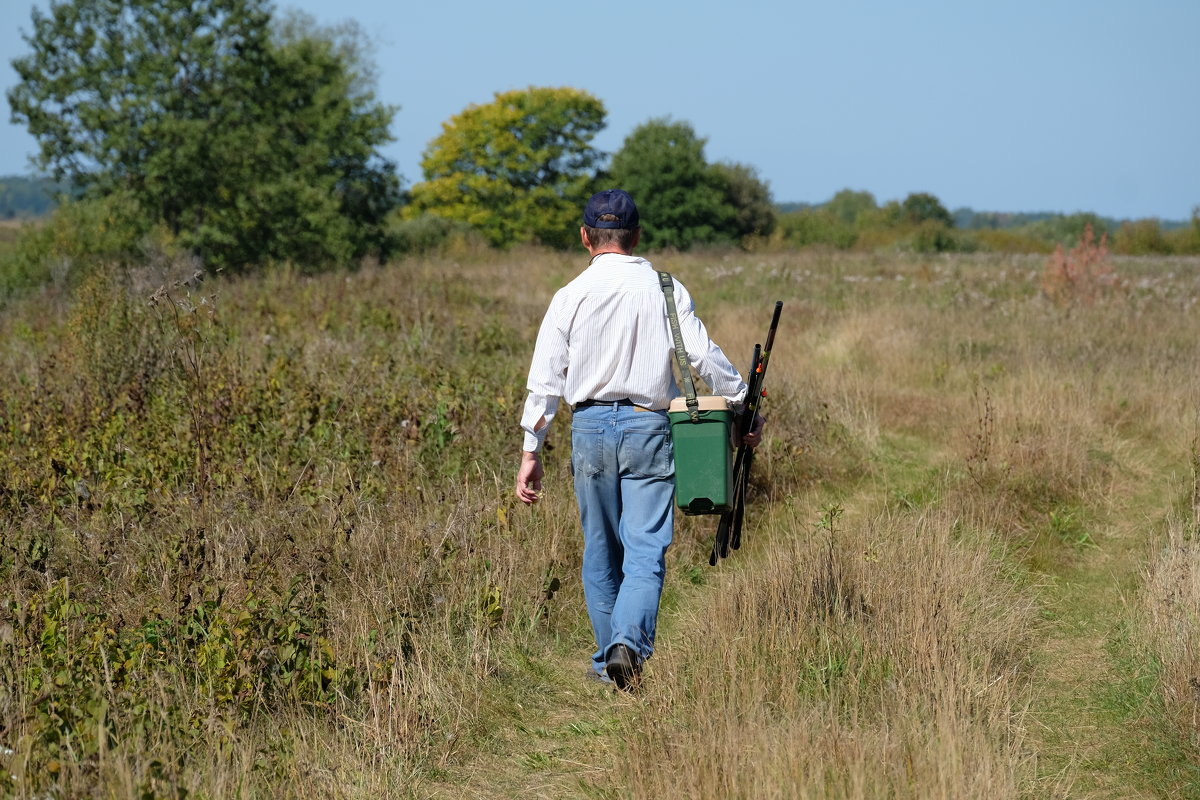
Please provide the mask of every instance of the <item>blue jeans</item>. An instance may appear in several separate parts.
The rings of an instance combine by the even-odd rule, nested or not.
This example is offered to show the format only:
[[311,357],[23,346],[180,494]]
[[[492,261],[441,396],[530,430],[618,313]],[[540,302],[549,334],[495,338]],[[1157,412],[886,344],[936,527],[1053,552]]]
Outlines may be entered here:
[[658,608],[665,575],[665,554],[673,535],[674,461],[667,413],[642,411],[630,406],[597,405],[577,410],[572,421],[572,467],[584,538],[582,575],[585,598],[598,649],[593,656],[593,669],[603,676],[607,651],[616,644],[627,644],[643,661],[652,654]]

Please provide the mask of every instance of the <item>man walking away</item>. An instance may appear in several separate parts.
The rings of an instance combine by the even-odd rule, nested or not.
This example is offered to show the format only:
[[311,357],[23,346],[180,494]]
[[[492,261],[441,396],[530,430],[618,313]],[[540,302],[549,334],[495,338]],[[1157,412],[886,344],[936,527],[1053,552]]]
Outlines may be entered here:
[[[572,471],[584,538],[582,577],[586,603],[597,645],[591,667],[600,678],[624,689],[635,687],[644,661],[652,655],[659,604],[665,573],[665,554],[673,535],[674,462],[666,408],[679,393],[672,371],[674,344],[658,274],[649,261],[632,255],[641,235],[638,210],[629,194],[616,188],[594,194],[585,205],[580,237],[591,258],[588,268],[554,295],[538,333],[527,384],[528,394],[521,422],[525,439],[515,493],[527,505],[540,498],[544,472],[539,453],[561,399],[572,406]],[[747,387],[732,364],[710,339],[686,288],[674,281],[677,312],[689,361],[714,392],[740,408]],[[762,418],[743,442],[752,447],[760,443]]]

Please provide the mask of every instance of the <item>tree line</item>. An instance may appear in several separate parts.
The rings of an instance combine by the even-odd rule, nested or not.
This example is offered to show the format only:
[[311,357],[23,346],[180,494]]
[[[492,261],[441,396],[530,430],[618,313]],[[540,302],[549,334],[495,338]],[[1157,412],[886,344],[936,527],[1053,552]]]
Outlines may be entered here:
[[1113,253],[1128,255],[1200,254],[1200,207],[1194,209],[1190,222],[1164,223],[1154,219],[1136,220],[1115,220],[1087,212],[1069,214],[976,212],[962,207],[950,213],[933,194],[914,192],[903,200],[878,203],[870,192],[843,189],[823,204],[785,206],[780,216],[778,238],[795,247],[820,246],[845,250],[873,250],[883,247],[908,249],[919,252],[963,252],[984,251],[1049,253],[1058,246],[1073,247],[1081,242],[1087,230],[1106,238]]
[[[777,209],[767,184],[749,164],[708,161],[704,140],[689,122],[656,117],[636,127],[612,155],[596,149],[593,139],[607,123],[601,100],[575,87],[536,87],[499,93],[488,103],[469,106],[448,120],[422,153],[422,179],[405,191],[394,163],[380,154],[397,109],[377,101],[367,36],[354,24],[323,28],[302,13],[276,17],[268,0],[67,0],[33,12],[28,53],[11,61],[20,82],[7,93],[14,120],[24,123],[39,145],[35,164],[62,190],[60,207],[50,223],[23,235],[3,265],[7,284],[34,283],[45,278],[48,263],[131,260],[162,248],[196,255],[207,269],[237,272],[278,261],[313,267],[351,264],[471,238],[496,248],[528,243],[565,249],[576,244],[579,207],[596,190],[620,185],[636,196],[643,213],[645,247],[679,249],[715,245],[869,248],[887,245],[934,251],[1031,246],[1041,239],[963,230],[935,196],[920,192],[880,205],[869,193],[844,190],[820,206]],[[1151,252],[1200,252],[1200,221],[1174,232],[1149,223],[1113,233]],[[30,186],[6,179],[0,188],[27,193]]]

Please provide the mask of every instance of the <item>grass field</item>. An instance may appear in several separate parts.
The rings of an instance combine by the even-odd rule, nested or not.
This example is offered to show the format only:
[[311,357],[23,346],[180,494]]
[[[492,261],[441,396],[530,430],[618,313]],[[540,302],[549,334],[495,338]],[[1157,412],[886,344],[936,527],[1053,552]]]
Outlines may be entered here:
[[1200,260],[1108,258],[1102,280],[1045,294],[1045,257],[712,252],[654,257],[689,287],[714,338],[743,369],[777,299],[786,302],[768,378],[767,439],[758,454],[743,548],[714,570],[706,563],[714,519],[679,519],[657,645],[640,694],[617,694],[584,678],[592,645],[579,583],[580,541],[570,479],[566,419],[550,433],[545,501],[530,510],[513,499],[524,378],[537,326],[552,293],[586,261],[534,250],[504,254],[467,252],[345,273],[200,281],[185,265],[160,265],[47,290],[8,304],[0,318],[0,760],[9,797],[1081,798],[1200,797],[1200,619],[1200,374]]
[[20,235],[23,227],[25,223],[18,220],[0,220],[0,254],[13,246]]

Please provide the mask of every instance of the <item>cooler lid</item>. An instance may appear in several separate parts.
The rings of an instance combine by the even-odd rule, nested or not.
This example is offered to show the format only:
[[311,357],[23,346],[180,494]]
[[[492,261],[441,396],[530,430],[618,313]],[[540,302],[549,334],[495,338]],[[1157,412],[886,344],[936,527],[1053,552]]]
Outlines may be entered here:
[[[724,397],[718,396],[697,396],[698,406],[698,411],[715,411],[728,410],[728,403]],[[671,401],[668,412],[687,412],[688,409],[685,397],[680,396]]]

